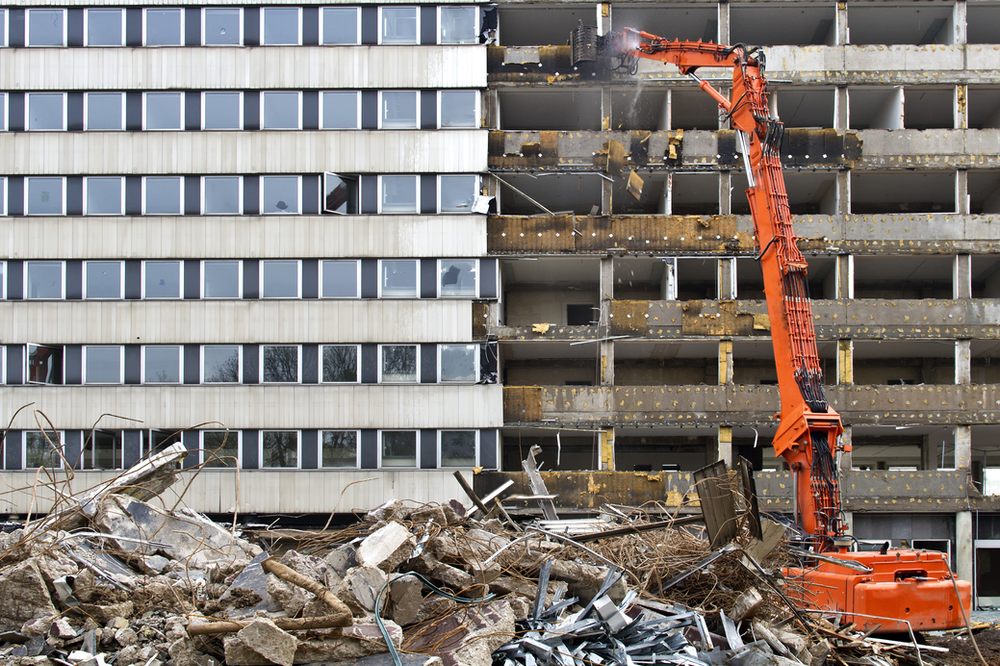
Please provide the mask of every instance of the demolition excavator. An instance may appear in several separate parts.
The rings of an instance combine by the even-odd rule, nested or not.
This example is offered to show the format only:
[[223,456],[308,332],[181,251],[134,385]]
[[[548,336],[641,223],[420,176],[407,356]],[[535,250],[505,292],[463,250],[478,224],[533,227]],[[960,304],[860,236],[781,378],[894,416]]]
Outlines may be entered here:
[[[608,69],[629,75],[636,74],[639,58],[675,65],[716,101],[735,131],[749,185],[747,189],[770,320],[780,399],[780,421],[772,445],[790,467],[793,483],[793,513],[805,554],[802,567],[784,569],[790,595],[802,608],[838,614],[844,624],[852,622],[867,632],[892,633],[964,627],[971,604],[971,583],[956,579],[943,552],[883,549],[879,552],[849,552],[853,540],[846,534],[835,455],[839,450],[850,450],[840,441],[844,423],[825,397],[807,284],[807,264],[796,243],[780,159],[784,125],[769,114],[765,53],[758,47],[667,40],[646,32],[629,28],[603,36],[594,27],[580,26],[570,36],[574,62],[599,61]],[[729,98],[695,73],[702,68],[728,68],[733,76]]]

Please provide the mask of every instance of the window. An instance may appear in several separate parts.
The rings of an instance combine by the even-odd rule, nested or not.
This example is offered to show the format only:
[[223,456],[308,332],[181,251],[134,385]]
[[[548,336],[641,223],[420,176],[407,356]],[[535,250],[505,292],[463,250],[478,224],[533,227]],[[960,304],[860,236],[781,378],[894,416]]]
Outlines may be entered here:
[[299,355],[301,349],[296,345],[261,345],[261,382],[266,383],[296,383],[300,381],[299,369],[300,365]]
[[142,186],[143,195],[142,204],[142,215],[178,215],[183,213],[183,176],[157,176],[155,177],[143,177]]
[[478,26],[479,8],[474,6],[456,7],[440,6],[439,11],[439,44],[479,44],[479,30]]
[[25,266],[25,279],[26,283],[25,296],[29,299],[64,299],[63,282],[64,263],[60,261],[26,261]]
[[144,261],[143,266],[143,299],[181,299],[181,272],[182,262],[178,260],[168,260],[166,261]]
[[[0,177],[0,216],[5,216],[9,213],[7,211],[8,191],[8,182],[6,177]],[[2,274],[0,274],[0,298],[6,298],[5,293],[5,288]]]
[[145,456],[148,457],[159,453],[173,444],[181,442],[181,433],[178,431],[158,429],[152,429],[144,433],[144,438]]
[[360,271],[360,262],[356,260],[325,260],[320,262],[321,298],[355,298],[359,297]]
[[142,384],[180,384],[182,379],[182,347],[177,345],[168,346],[146,346],[142,348]]
[[143,10],[143,45],[148,46],[184,46],[183,18],[183,10],[179,8],[165,9],[158,9],[148,8]]
[[419,129],[419,95],[417,91],[379,91],[381,113],[379,120],[379,129]]
[[381,192],[379,213],[415,213],[419,211],[418,188],[418,175],[394,175],[392,176],[380,176],[379,180]]
[[288,91],[266,91],[261,93],[261,107],[262,129],[301,129],[300,101],[301,93]]
[[439,200],[438,209],[440,213],[470,213],[479,187],[479,180],[477,175],[442,175],[438,177],[439,193]]
[[438,297],[468,297],[473,298],[478,297],[477,281],[478,267],[478,261],[473,259],[463,260],[448,259],[438,261],[439,284]]
[[204,261],[202,265],[203,282],[202,297],[207,299],[220,298],[242,298],[242,286],[240,264],[239,260],[229,260],[227,261]]
[[122,431],[95,430],[87,434],[82,453],[82,469],[122,469]]
[[384,383],[417,383],[419,375],[418,349],[417,345],[380,345],[380,373],[379,382]]
[[28,344],[26,359],[26,382],[30,384],[34,383],[49,384],[63,384],[63,347],[57,347]]
[[66,179],[61,177],[25,177],[25,187],[27,198],[25,210],[27,215],[65,215],[65,197]]
[[469,344],[441,344],[439,348],[439,381],[443,383],[475,383],[478,379],[478,364],[479,350],[477,345]]
[[238,176],[204,176],[202,180],[202,214],[211,215],[242,214],[242,178]]
[[66,95],[62,93],[27,93],[27,106],[26,129],[30,131],[66,130]]
[[123,290],[123,272],[124,264],[120,261],[87,261],[84,265],[84,297],[88,299],[120,299],[124,297]]
[[359,192],[357,177],[347,177],[327,172],[323,177],[324,185],[323,212],[339,214],[359,214],[358,192]]
[[299,457],[299,431],[263,431],[261,441],[261,452],[260,459],[262,468],[297,468]]
[[320,113],[321,129],[358,129],[360,114],[360,94],[356,91],[328,91],[320,93]]
[[66,23],[66,9],[42,9],[26,9],[27,46],[65,46],[67,42]]
[[396,7],[380,6],[379,11],[380,30],[379,39],[379,44],[417,44],[419,32],[419,11],[417,7],[413,6]]
[[[6,261],[0,261],[0,300],[4,300],[7,298],[6,293]],[[0,368],[0,382],[1,384],[4,380],[5,375]],[[5,353],[0,353],[0,363],[1,365],[6,355]]]
[[439,455],[440,467],[447,468],[472,468],[478,466],[477,451],[478,430],[441,430],[439,434]]
[[85,215],[124,215],[124,179],[120,177],[84,177],[84,190],[83,211]]
[[125,106],[125,93],[93,93],[89,92],[84,94],[85,99],[84,110],[84,129],[95,131],[105,131],[110,130],[119,131],[124,129]]
[[123,384],[123,348],[119,346],[83,346],[83,383],[88,384]]
[[243,126],[243,111],[242,92],[202,92],[202,130],[240,130]]
[[301,188],[301,176],[261,176],[260,214],[297,214],[301,211],[299,203]]
[[358,357],[359,349],[357,345],[323,345],[321,349],[321,382],[326,383],[356,383],[360,381]]
[[266,7],[261,9],[261,25],[262,45],[301,45],[301,8],[278,8]]
[[239,465],[240,439],[240,431],[234,431],[222,430],[220,431],[201,431],[202,462],[206,468],[236,469]]
[[184,124],[182,92],[147,92],[142,94],[145,114],[143,126],[143,130],[183,130]]
[[8,18],[6,9],[0,8],[0,47],[6,47],[8,44]]
[[262,298],[299,298],[299,260],[263,260],[261,264],[261,289],[260,293]]
[[7,93],[0,93],[0,131],[8,131],[8,114]]
[[360,44],[360,9],[356,7],[323,7],[321,12],[320,43],[326,45],[355,45]]
[[380,265],[380,287],[379,296],[387,298],[417,298],[417,260],[381,260]]
[[62,468],[63,453],[62,434],[57,432],[24,431],[24,448],[23,453],[24,469],[28,470],[43,467],[54,469]]
[[85,46],[124,46],[124,10],[120,9],[89,8],[84,10],[84,31],[86,38]]
[[217,346],[203,346],[202,351],[202,366],[203,370],[202,383],[239,383],[241,379],[241,348],[237,345],[219,345]]
[[320,466],[324,468],[356,468],[358,464],[358,431],[350,430],[328,430],[320,432],[321,444],[321,457]]
[[204,8],[202,20],[202,44],[207,45],[242,45],[242,10],[238,8]]
[[411,430],[407,431],[381,431],[381,438],[379,466],[385,468],[397,467],[408,468],[416,468],[418,463],[417,454],[417,431]]
[[478,91],[466,90],[458,91],[439,91],[439,108],[438,126],[442,128],[476,128],[480,127],[479,118],[479,108],[480,96]]

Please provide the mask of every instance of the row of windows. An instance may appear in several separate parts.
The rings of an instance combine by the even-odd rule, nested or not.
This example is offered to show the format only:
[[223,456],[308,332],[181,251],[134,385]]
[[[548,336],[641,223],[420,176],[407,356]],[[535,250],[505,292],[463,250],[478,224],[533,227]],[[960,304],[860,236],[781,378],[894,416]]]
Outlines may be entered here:
[[281,90],[277,91],[226,91],[86,92],[78,93],[54,92],[0,93],[0,130],[29,131],[119,131],[262,130],[406,129],[479,128],[480,94],[474,90],[365,90],[307,91]]
[[496,296],[495,262],[486,261],[488,275],[485,282],[481,279],[480,259],[434,259],[233,260],[97,260],[0,262],[0,296],[11,300],[148,299],[287,299],[310,298],[341,299],[374,298],[491,298]]
[[8,15],[0,8],[0,18],[3,22],[4,45],[38,47],[90,46],[97,47],[146,46],[237,46],[318,44],[323,45],[355,45],[363,43],[394,44],[479,44],[482,10],[475,6],[420,7],[416,6],[365,7],[352,7],[275,7],[253,8],[231,7],[122,9],[118,8],[88,8],[81,10],[57,8],[32,8]]
[[439,214],[487,212],[474,205],[479,200],[480,176],[472,174],[436,175],[407,174],[359,176],[327,173],[322,175],[202,176],[54,176],[0,177],[0,215],[60,215],[75,214],[109,216],[132,215],[264,215],[333,213],[338,214]]

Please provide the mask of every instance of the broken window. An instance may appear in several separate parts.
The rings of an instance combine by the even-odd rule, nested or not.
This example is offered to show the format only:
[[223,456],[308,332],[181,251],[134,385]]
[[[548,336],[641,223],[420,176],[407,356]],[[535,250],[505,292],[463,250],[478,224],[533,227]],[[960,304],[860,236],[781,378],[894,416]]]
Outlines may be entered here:
[[83,211],[85,215],[124,215],[124,177],[84,177],[84,186]]
[[143,130],[154,130],[175,131],[184,129],[183,101],[181,92],[144,92],[143,97],[144,119]]
[[438,294],[439,297],[459,297],[474,298],[478,297],[477,275],[478,271],[478,261],[473,259],[460,260],[456,259],[443,259],[438,261],[438,270],[440,278]]
[[124,9],[86,8],[84,12],[84,18],[86,41],[86,46],[124,46]]
[[300,381],[299,368],[299,360],[300,348],[296,345],[262,345],[261,350],[261,382],[266,383],[296,383]]
[[418,188],[418,175],[386,175],[379,177],[380,189],[380,213],[417,213],[419,209]]
[[63,277],[64,263],[59,261],[29,261],[25,263],[26,285],[25,296],[29,299],[64,299],[63,285],[64,287]]
[[379,296],[383,298],[417,298],[417,260],[380,260],[380,283]]
[[65,215],[65,199],[66,179],[61,177],[25,177],[26,198],[25,209],[27,215]]
[[478,430],[441,430],[439,434],[440,448],[439,453],[440,467],[453,468],[472,468],[478,466],[477,451]]
[[298,260],[263,260],[261,264],[261,289],[260,294],[262,298],[299,298],[299,278],[300,266]]
[[261,468],[297,468],[299,457],[299,431],[262,431]]
[[240,262],[236,260],[224,260],[222,261],[204,261],[202,265],[203,281],[202,298],[240,298],[242,293]]
[[419,95],[417,91],[379,91],[381,113],[379,119],[379,129],[416,129],[420,127],[419,114]]
[[58,432],[24,431],[24,469],[28,470],[43,467],[54,469],[62,468],[63,453],[62,434]]
[[159,176],[155,177],[143,177],[142,186],[142,215],[178,215],[183,213],[183,176]]
[[209,130],[242,130],[243,113],[242,92],[202,92],[202,129]]
[[380,433],[381,439],[379,466],[385,468],[391,467],[396,468],[416,468],[418,460],[417,455],[417,431],[413,430],[404,431],[384,431]]
[[182,348],[178,345],[144,346],[142,350],[142,383],[147,384],[177,384],[181,382],[182,376],[181,368],[182,364]]
[[261,214],[299,214],[300,208],[301,176],[261,176],[261,189],[260,210]]
[[439,112],[438,127],[443,128],[479,128],[479,106],[480,96],[478,91],[470,90],[460,90],[458,91],[439,91],[439,102],[438,106]]
[[478,345],[470,344],[443,344],[438,346],[439,354],[439,381],[443,383],[475,383],[478,379],[478,368],[479,350]]
[[380,373],[379,382],[384,383],[417,383],[419,375],[419,361],[417,345],[380,345]]
[[44,9],[38,8],[34,9],[28,8],[26,12],[27,33],[27,46],[56,46],[61,47],[66,45],[66,9]]
[[360,262],[356,260],[325,260],[320,262],[321,298],[359,298],[360,273]]
[[236,8],[204,8],[202,20],[203,40],[203,45],[242,45],[242,9]]
[[266,91],[261,93],[261,107],[262,129],[301,129],[300,101],[301,93],[288,91]]
[[358,129],[360,114],[360,93],[356,91],[328,91],[320,93],[320,129]]
[[85,276],[84,285],[84,298],[91,299],[120,299],[124,297],[123,290],[123,280],[124,264],[120,261],[87,261],[84,265]]
[[27,93],[26,129],[30,131],[41,131],[66,130],[66,102],[67,98],[65,93]]
[[360,381],[358,357],[358,345],[323,345],[321,349],[321,382],[326,383],[356,383]]
[[301,45],[301,8],[275,7],[266,7],[261,9],[261,25],[262,45]]
[[324,176],[324,187],[323,212],[339,214],[359,214],[358,179],[355,177],[347,177],[327,172]]
[[360,43],[360,7],[325,7],[321,10],[320,43],[326,45],[355,45]]
[[442,6],[438,8],[439,14],[439,44],[478,44],[479,26],[479,7],[475,6],[456,7]]
[[90,433],[85,442],[82,453],[82,469],[88,470],[113,469],[122,469],[122,431],[95,430]]
[[438,179],[439,183],[439,192],[438,213],[470,213],[475,198],[478,193],[479,177],[475,175],[440,175]]
[[379,19],[380,25],[379,44],[419,44],[419,7],[411,6],[398,7],[382,6],[379,9]]
[[119,346],[83,346],[83,383],[88,384],[123,384],[123,348]]
[[183,46],[184,42],[182,24],[183,10],[179,8],[166,9],[152,8],[144,9],[143,42],[144,46]]
[[143,299],[177,299],[181,297],[181,270],[182,262],[178,260],[169,260],[165,261],[144,261],[143,266]]
[[63,384],[63,347],[44,346],[33,344],[27,344],[26,371],[26,383]]
[[321,444],[321,468],[357,468],[358,431],[352,430],[326,430],[320,432]]
[[211,215],[242,214],[242,176],[204,176],[202,180],[202,214]]
[[84,129],[105,131],[110,130],[118,131],[124,129],[125,103],[125,93],[93,93],[89,92],[84,94],[85,99],[84,110]]
[[241,379],[241,348],[237,345],[215,345],[213,346],[203,346],[202,351],[202,383],[239,383]]
[[221,468],[235,469],[239,467],[240,438],[240,431],[225,430],[213,431],[200,431],[201,440],[202,460],[205,468]]

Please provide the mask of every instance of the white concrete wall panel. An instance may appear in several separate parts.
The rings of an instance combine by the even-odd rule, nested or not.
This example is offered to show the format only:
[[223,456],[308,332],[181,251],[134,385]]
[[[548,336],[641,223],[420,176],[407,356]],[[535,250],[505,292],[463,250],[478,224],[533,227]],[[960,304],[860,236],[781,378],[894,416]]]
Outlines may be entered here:
[[956,45],[927,44],[929,45],[850,45],[836,48],[844,48],[844,62],[846,71],[870,72],[875,71],[881,72],[902,71],[918,72],[925,71],[962,70],[965,65],[965,47]]

